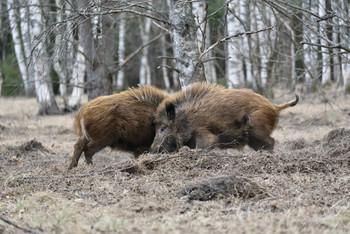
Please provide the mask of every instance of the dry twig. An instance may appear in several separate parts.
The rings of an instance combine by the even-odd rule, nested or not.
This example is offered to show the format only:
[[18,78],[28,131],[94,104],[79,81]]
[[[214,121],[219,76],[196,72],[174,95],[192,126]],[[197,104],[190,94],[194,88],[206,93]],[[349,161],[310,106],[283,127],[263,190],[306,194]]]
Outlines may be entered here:
[[4,222],[15,227],[16,228],[29,233],[34,233],[38,234],[42,232],[40,232],[26,227],[23,227],[13,222],[6,217],[2,215],[0,215],[0,219]]

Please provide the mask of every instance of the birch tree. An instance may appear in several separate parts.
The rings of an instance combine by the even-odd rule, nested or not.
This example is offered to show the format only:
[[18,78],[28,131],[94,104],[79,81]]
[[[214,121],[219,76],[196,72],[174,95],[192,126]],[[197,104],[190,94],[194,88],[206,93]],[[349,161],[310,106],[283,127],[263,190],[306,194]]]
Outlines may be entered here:
[[[119,16],[119,31],[118,50],[118,61],[119,67],[124,62],[125,58],[125,46],[126,26],[126,18],[125,20],[126,15],[125,13],[121,13]],[[119,71],[118,69],[117,78],[117,89],[120,90],[123,88],[124,84],[125,74],[124,67],[120,67]]]
[[[14,1],[15,0],[8,0],[7,3],[8,14],[10,25],[13,43],[14,45],[15,54],[18,62],[18,66],[21,73],[22,78],[25,91],[25,92],[27,96],[32,96],[34,93],[33,87],[31,83],[30,77],[28,73],[28,66],[26,58],[25,60],[25,56],[23,53],[23,49],[19,25],[20,19],[18,15],[16,10],[18,6]],[[22,18],[22,21],[26,21],[24,20],[28,18]],[[22,13],[21,16],[23,16]]]
[[[341,65],[341,73],[343,77],[344,83],[344,93],[350,93],[350,52],[346,53],[343,53],[341,57],[342,62]],[[347,45],[350,40],[350,28],[343,24],[345,23],[340,23],[339,31],[341,32],[339,33],[340,39],[340,44],[343,45]],[[349,19],[350,17],[350,4],[348,0],[342,0],[340,4],[339,5],[338,12],[340,12],[340,15],[341,19]]]
[[114,51],[115,31],[116,33],[113,15],[103,14],[98,13],[109,8],[111,3],[103,1],[98,1],[94,4],[90,5],[88,0],[78,0],[78,7],[82,16],[80,19],[79,33],[83,36],[78,37],[86,57],[86,75],[87,81],[85,86],[87,90],[89,100],[90,100],[102,95],[108,95],[112,93],[113,75],[111,69],[113,62]]
[[26,0],[19,0],[19,4],[24,7],[20,7],[20,26],[24,56],[25,58],[24,62],[25,62],[27,69],[28,81],[29,85],[28,90],[29,96],[35,96],[36,94],[34,76],[34,69],[32,57],[32,48],[34,47],[30,30],[31,24],[29,7]]
[[[243,68],[243,61],[242,56],[244,53],[240,50],[243,49],[243,41],[239,39],[235,38],[230,40],[227,44],[227,56],[228,58],[226,62],[226,67],[227,85],[229,89],[241,87],[243,85],[243,75],[244,77]],[[227,25],[226,23],[227,29],[227,35],[234,35],[246,29],[240,23],[245,21],[245,18],[241,18],[239,14],[241,9],[241,5],[240,5],[239,1],[233,1],[227,0]]]
[[[202,1],[195,1],[192,3],[192,7],[193,13],[197,27],[197,31],[198,49],[200,53],[203,53],[210,45],[210,28],[209,23],[206,16],[207,16],[208,10],[208,0]],[[208,61],[204,63],[204,69],[206,80],[210,82],[214,82],[215,83],[217,79],[216,74],[215,68],[214,61],[209,59],[212,57],[212,50],[211,50],[202,57],[203,61],[207,60]]]
[[73,89],[68,101],[68,106],[66,107],[68,111],[71,111],[78,108],[80,104],[81,99],[84,92],[84,80],[86,68],[86,63],[83,48],[79,43],[78,48],[78,49],[74,63],[72,73],[72,79]]
[[[53,60],[53,67],[57,74],[59,78],[59,88],[60,94],[63,99],[65,108],[68,104],[67,84],[71,77],[72,71],[72,64],[69,60],[73,59],[73,49],[71,45],[74,40],[72,33],[69,33],[70,29],[71,31],[73,22],[68,22],[66,26],[66,31],[63,25],[59,26],[55,31],[56,31],[54,47]],[[61,23],[64,16],[69,16],[70,12],[71,12],[71,8],[70,4],[63,4],[62,0],[55,0],[57,8],[56,19],[57,24]],[[63,43],[63,37],[66,35],[68,43]]]
[[[139,74],[140,84],[146,84],[151,85],[151,71],[148,59],[149,50],[148,46],[143,49],[141,53],[140,66],[140,70]],[[147,44],[149,42],[150,36],[151,23],[152,21],[151,19],[146,17],[142,21],[141,17],[139,20],[139,24],[140,36],[143,44]],[[149,2],[149,7],[153,6],[152,5],[152,1]]]
[[2,70],[0,66],[0,98],[2,94],[2,89],[3,79]]
[[39,115],[52,114],[56,114],[60,112],[54,97],[52,85],[50,76],[50,72],[48,64],[48,59],[45,42],[38,37],[43,30],[43,24],[44,20],[40,6],[40,0],[32,0],[32,5],[29,6],[30,18],[31,21],[29,30],[31,33],[31,40],[33,43],[32,53],[32,57],[34,72],[35,86],[36,92],[36,96],[40,106],[39,111]]
[[161,39],[161,43],[162,61],[161,63],[162,67],[163,79],[166,90],[170,91],[170,81],[167,69],[167,61],[166,56],[167,58],[166,45],[166,36],[164,35]]
[[192,7],[191,2],[184,1],[180,0],[170,0],[170,6],[169,13],[170,25],[171,37],[173,45],[174,56],[176,61],[176,70],[177,70],[181,86],[183,88],[189,85],[194,82],[205,81],[205,76],[202,61],[199,60],[198,42],[196,41],[197,29],[192,12]]

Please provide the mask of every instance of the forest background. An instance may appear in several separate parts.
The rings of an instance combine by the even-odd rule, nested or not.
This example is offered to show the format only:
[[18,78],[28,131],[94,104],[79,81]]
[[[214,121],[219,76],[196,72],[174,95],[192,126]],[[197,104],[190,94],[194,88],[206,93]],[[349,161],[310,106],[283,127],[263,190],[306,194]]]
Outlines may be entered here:
[[[293,92],[299,83],[301,92],[317,92],[326,86],[342,89],[344,93],[349,93],[350,80],[349,45],[350,38],[349,9],[349,0],[334,1],[326,0],[309,1],[305,0],[272,1],[264,0],[210,0],[192,1],[170,0],[105,1],[71,0],[2,0],[0,6],[1,17],[0,22],[0,94],[4,96],[24,95],[35,96],[40,104],[39,114],[55,114],[75,110],[80,106],[83,93],[87,93],[89,100],[101,95],[107,95],[138,84],[156,85],[167,90],[177,90],[193,82],[205,80],[222,84],[230,88],[250,88],[270,98],[274,96],[273,88],[282,87]],[[60,95],[63,99],[64,107],[58,107],[54,95]]]

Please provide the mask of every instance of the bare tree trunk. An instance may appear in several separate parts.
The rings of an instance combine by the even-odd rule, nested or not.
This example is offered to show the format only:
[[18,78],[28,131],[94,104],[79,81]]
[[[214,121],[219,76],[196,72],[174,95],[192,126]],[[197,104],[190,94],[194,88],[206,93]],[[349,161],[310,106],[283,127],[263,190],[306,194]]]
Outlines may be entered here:
[[[56,32],[54,48],[53,59],[53,67],[59,78],[59,88],[60,94],[63,99],[65,108],[67,105],[68,100],[67,91],[67,82],[70,78],[66,76],[69,74],[67,73],[67,69],[64,70],[61,64],[62,63],[61,59],[67,59],[68,54],[64,53],[67,51],[62,52],[62,41],[63,33],[58,30]],[[58,10],[61,6],[61,9],[57,11],[56,18],[56,22],[59,23],[62,21],[62,15],[64,10],[63,9],[62,0],[55,0],[56,5],[58,8]],[[64,67],[67,68],[67,66]]]
[[[301,42],[303,41],[303,22],[301,21],[302,17],[302,13],[301,11],[297,11],[296,13],[295,11],[292,17],[292,27],[294,31],[295,38],[294,45],[295,53],[294,51],[295,57],[295,70],[298,82],[299,81],[304,81],[304,73],[305,69],[303,60],[304,58]],[[296,0],[295,3],[296,6],[302,7],[302,0]]]
[[[321,47],[321,53],[322,55],[319,60],[322,67],[322,85],[326,84],[327,82],[331,80],[331,74],[329,54],[329,50],[325,47]],[[318,44],[325,45],[325,46],[329,43],[324,39],[327,38],[326,28],[326,24],[324,21],[320,21],[319,26],[319,37],[320,43]],[[321,17],[322,16],[326,15],[326,0],[319,0],[319,9],[318,13]]]
[[[306,93],[310,93],[316,88],[318,77],[322,74],[318,74],[319,71],[318,66],[318,51],[312,46],[305,44],[303,45],[305,72],[305,79]],[[313,31],[307,26],[305,24],[303,30],[304,31],[306,39],[307,40],[312,43],[318,44],[317,43],[317,39],[318,41],[317,34]],[[303,8],[308,10],[312,12],[318,12],[318,5],[316,2],[312,1],[303,1]]]
[[[208,8],[208,0],[203,0],[205,1],[194,1],[192,4],[192,9],[196,24],[197,24],[197,32],[198,48],[200,52],[201,53],[210,46],[210,30],[209,23],[205,18],[207,14]],[[211,60],[209,61],[204,63],[204,69],[206,80],[210,82],[216,82],[216,75],[214,62],[215,61]],[[201,58],[205,61],[212,57],[212,50],[211,50],[206,54]]]
[[161,44],[162,60],[162,69],[164,84],[167,91],[171,90],[170,89],[170,82],[167,69],[167,61],[166,56],[167,58],[166,45],[166,35],[164,35],[161,39]]
[[3,77],[1,67],[0,68],[0,98],[2,95],[2,89]]
[[[139,78],[139,83],[142,84],[146,84],[151,85],[151,71],[148,59],[149,48],[148,46],[144,48],[143,49],[141,55],[140,67]],[[152,20],[149,18],[144,18],[144,23],[143,23],[141,18],[138,20],[140,21],[139,25],[141,40],[142,40],[142,44],[146,44],[149,40],[150,34],[151,24]],[[152,2],[153,1],[149,2],[149,5],[152,6]]]
[[26,92],[28,96],[34,97],[36,94],[35,88],[34,73],[34,69],[32,57],[31,55],[33,46],[32,38],[30,30],[30,23],[31,25],[30,17],[29,6],[27,6],[27,1],[25,0],[19,0],[20,5],[24,7],[20,7],[20,26],[22,38],[24,57],[24,63],[26,64],[28,77],[28,89]]
[[182,89],[183,88],[195,82],[205,81],[205,78],[203,65],[199,59],[199,53],[197,45],[196,36],[196,32],[197,30],[192,12],[192,7],[191,2],[184,1],[180,0],[170,0],[170,10],[169,14],[171,34],[172,41],[173,45],[174,56],[176,60],[176,69],[177,69]]
[[[100,15],[94,17],[94,25],[91,18],[82,17],[79,24],[79,40],[83,48],[84,53],[87,56],[86,73],[87,80],[86,85],[88,95],[88,99],[90,100],[102,95],[110,95],[112,92],[113,77],[111,69],[113,61],[115,36],[115,31],[113,19],[113,15]],[[83,12],[89,4],[91,2],[87,0],[78,0],[78,8]],[[98,8],[108,7],[109,3],[102,2],[98,1]]]
[[73,90],[68,102],[68,110],[70,111],[78,108],[84,91],[83,87],[84,85],[85,69],[86,71],[85,63],[86,65],[83,48],[80,44],[78,47],[78,51],[76,56],[73,68],[72,77]]
[[[333,57],[333,73],[334,79],[336,83],[336,88],[340,88],[339,87],[344,85],[344,79],[342,69],[342,65],[341,50],[338,48],[334,48],[333,51],[334,56]],[[338,17],[334,17],[333,19],[332,17],[332,25],[334,25],[334,27],[332,30],[332,40],[335,45],[341,44],[342,30],[341,28],[337,29],[336,25],[341,25],[341,21]],[[349,9],[343,9],[343,2],[341,1],[331,1],[331,8],[333,12],[338,12],[339,15],[343,15],[344,10],[345,11]]]
[[[124,62],[125,58],[125,42],[126,28],[126,24],[125,13],[121,13],[119,16],[119,31],[118,50],[118,64],[120,65]],[[125,74],[124,69],[122,66],[118,71],[117,76],[117,82],[116,87],[117,85],[117,90],[121,90],[123,88],[124,84],[124,72]]]
[[[344,83],[344,93],[349,94],[350,92],[350,53],[346,53],[342,55],[341,60],[342,64],[341,66],[341,70],[343,75]],[[349,19],[350,17],[350,2],[347,0],[342,0],[340,4],[340,9],[341,15],[343,19]],[[341,27],[340,30],[340,40],[342,44],[346,45],[349,43],[350,39],[350,28],[348,27]]]
[[36,38],[43,30],[43,24],[44,20],[43,18],[39,0],[32,0],[33,5],[29,6],[29,10],[31,15],[31,22],[29,30],[32,36],[31,40],[34,46],[32,50],[32,57],[34,68],[34,73],[36,93],[37,99],[40,105],[39,115],[54,114],[60,113],[60,111],[55,100],[50,76],[50,72],[48,62],[48,57],[47,55],[45,41],[41,39]]
[[18,22],[21,20],[25,20],[24,18],[20,19],[17,15],[16,17],[16,12],[15,10],[18,6],[14,2],[13,0],[8,0],[7,3],[8,14],[11,30],[15,53],[18,63],[19,70],[20,70],[24,86],[25,91],[27,96],[30,96],[32,91],[30,89],[30,84],[29,75],[28,73],[26,61],[23,52],[21,40],[20,30],[18,26]]
[[[243,51],[241,50],[243,46],[241,38],[233,38],[228,42],[227,47],[227,56],[228,58],[226,62],[226,67],[227,85],[229,89],[241,87],[244,85],[243,80],[244,76],[243,69],[243,62],[242,57]],[[227,32],[228,36],[234,35],[244,30],[241,24],[240,20],[244,21],[247,19],[242,19],[239,14],[240,10],[240,3],[237,1],[230,2],[230,0],[227,0],[228,4],[227,21]]]

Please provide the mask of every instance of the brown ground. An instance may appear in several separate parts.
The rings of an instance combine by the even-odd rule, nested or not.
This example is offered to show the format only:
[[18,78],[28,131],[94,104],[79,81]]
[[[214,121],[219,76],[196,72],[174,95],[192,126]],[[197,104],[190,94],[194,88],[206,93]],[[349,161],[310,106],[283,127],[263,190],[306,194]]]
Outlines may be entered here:
[[[34,99],[14,98],[0,98],[0,215],[14,223],[38,232],[53,233],[94,233],[107,232],[130,233],[326,233],[350,233],[350,99],[335,91],[325,96],[319,95],[302,96],[298,105],[283,112],[278,126],[273,136],[276,140],[275,153],[255,152],[246,147],[243,151],[232,150],[190,151],[184,149],[175,155],[144,155],[138,160],[133,160],[128,153],[104,150],[93,157],[94,166],[87,166],[82,157],[77,168],[67,172],[68,163],[76,138],[72,130],[73,114],[58,116],[37,116],[38,105]],[[0,233],[17,233],[21,230],[0,220]],[[273,101],[279,103],[292,99],[292,94]]]

